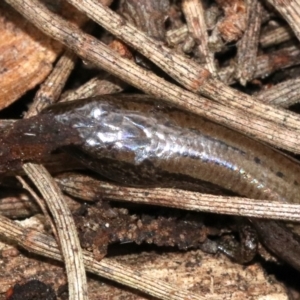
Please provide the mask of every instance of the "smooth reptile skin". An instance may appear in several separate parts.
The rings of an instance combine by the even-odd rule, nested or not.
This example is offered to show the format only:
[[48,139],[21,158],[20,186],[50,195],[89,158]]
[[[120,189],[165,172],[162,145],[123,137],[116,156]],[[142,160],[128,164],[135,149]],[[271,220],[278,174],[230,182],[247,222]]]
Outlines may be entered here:
[[[75,147],[72,151],[80,160],[90,168],[113,180],[130,185],[163,185],[164,180],[170,180],[174,177],[179,178],[208,182],[243,196],[259,199],[265,199],[296,203],[300,203],[300,165],[294,160],[278,151],[235,132],[174,108],[164,107],[147,103],[148,97],[142,96],[105,96],[57,105],[48,109],[43,113],[52,114],[57,122],[75,128],[82,140],[82,144]],[[257,230],[262,241],[268,249],[300,271],[300,240],[282,225],[273,221],[251,219],[252,223]]]

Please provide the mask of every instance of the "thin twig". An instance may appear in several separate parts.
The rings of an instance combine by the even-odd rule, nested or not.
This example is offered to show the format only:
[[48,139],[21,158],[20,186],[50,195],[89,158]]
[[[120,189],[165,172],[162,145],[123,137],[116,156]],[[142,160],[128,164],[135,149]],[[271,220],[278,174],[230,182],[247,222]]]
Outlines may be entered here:
[[184,42],[187,37],[189,33],[189,31],[187,25],[183,25],[179,28],[173,29],[167,31],[166,34],[166,40],[169,45],[176,45],[182,42]]
[[52,71],[45,81],[41,86],[39,90],[36,94],[32,104],[29,110],[24,117],[29,117],[35,115],[39,112],[44,108],[57,101],[66,82],[70,74],[74,67],[77,60],[77,56],[73,53],[67,50],[61,57]]
[[111,77],[106,79],[103,79],[99,77],[95,77],[90,80],[75,90],[64,93],[60,99],[60,102],[72,101],[73,100],[80,99],[97,96],[100,95],[116,93],[122,92],[124,84]]
[[40,211],[38,206],[33,199],[28,193],[23,191],[18,192],[15,188],[13,193],[9,192],[1,191],[0,210],[0,214],[7,217],[11,219],[22,219],[27,218]]
[[[49,35],[70,47],[74,52],[125,81],[140,89],[161,99],[164,99],[181,108],[208,118],[216,122],[230,127],[277,147],[283,148],[296,153],[300,153],[300,136],[297,131],[300,130],[300,124],[296,119],[300,117],[288,112],[275,110],[269,106],[263,106],[262,112],[266,115],[270,113],[272,115],[276,111],[274,118],[272,116],[270,122],[235,108],[222,105],[213,101],[200,97],[181,88],[169,83],[150,72],[143,69],[126,59],[122,58],[109,48],[99,41],[92,37],[83,33],[75,27],[53,14],[36,1],[6,0],[38,27]],[[177,74],[181,74],[184,70],[189,72],[193,70],[190,65],[180,65],[187,60],[182,61],[182,57],[177,55],[174,57],[170,51],[159,56],[163,63],[166,63],[165,58],[168,57],[168,62],[177,70]],[[209,81],[213,90],[210,94],[212,98],[216,98],[215,93],[224,95],[227,98],[237,98],[235,91],[233,95],[231,89],[224,91],[224,84]],[[257,101],[253,102],[250,97],[240,94],[243,99],[244,109],[257,106]],[[117,15],[113,14],[113,17],[117,16],[118,31],[124,26],[124,20]],[[162,47],[160,44],[155,46],[151,44],[152,46],[145,49],[156,51]],[[280,115],[285,117],[276,124],[273,121]],[[131,26],[132,31],[130,35],[137,31]],[[90,1],[80,2],[85,5]],[[176,61],[180,58],[181,63]],[[291,125],[290,120],[294,120]],[[150,39],[151,43],[155,43]]]
[[255,72],[256,61],[258,49],[259,36],[262,17],[262,6],[258,0],[247,0],[247,21],[248,25],[246,30],[242,38],[238,43],[237,60],[237,64],[236,77],[242,85],[246,85],[246,84],[253,76]]
[[182,209],[231,215],[236,215],[250,217],[286,220],[300,222],[300,205],[266,200],[260,200],[237,197],[218,196],[176,189],[160,188],[145,189],[120,186],[97,180],[88,176],[74,175],[68,181],[61,178],[56,179],[64,191],[72,196],[89,201],[96,199],[101,195],[101,199],[115,200],[171,207]]
[[273,29],[261,34],[260,41],[259,40],[261,47],[263,47],[264,48],[277,45],[278,44],[288,41],[295,37],[295,36],[289,26],[280,26],[274,29]]
[[266,103],[280,107],[282,107],[286,108],[296,103],[300,103],[300,92],[299,94],[300,86],[300,78],[297,78],[293,79],[287,80],[273,86],[272,87],[259,92],[256,96],[259,99],[265,103]]
[[16,176],[16,177],[20,182],[22,184],[23,188],[27,190],[39,206],[41,210],[45,216],[47,220],[50,225],[54,235],[59,242],[59,239],[56,228],[47,210],[45,203],[35,192],[27,183],[21,176]]
[[206,27],[204,11],[202,3],[200,0],[184,0],[182,3],[182,7],[187,23],[189,30],[198,43],[198,47],[202,56],[205,59],[206,63],[205,67],[209,70],[211,74],[215,77],[217,76],[217,72],[214,61],[214,53],[209,49],[208,44],[208,40],[207,27]]
[[[31,216],[41,212],[40,208],[35,202],[32,196],[27,192],[23,190],[23,189],[19,191],[14,188],[13,190],[5,190],[1,192],[0,207],[0,214],[7,217],[11,219],[22,219],[31,217]],[[77,210],[81,207],[81,203],[65,195],[64,196],[64,200],[67,202],[68,206],[72,212]]]
[[[253,75],[253,78],[249,78],[249,80],[262,77],[267,76],[275,71],[283,69],[292,66],[299,65],[300,61],[300,51],[299,47],[293,46],[288,47],[273,51],[271,53],[263,54],[259,55],[256,59],[256,65],[254,66],[255,72]],[[219,76],[222,80],[228,84],[232,84],[236,81],[234,77],[235,69],[232,65],[224,68],[219,71]]]
[[300,1],[298,0],[268,0],[268,2],[272,4],[278,11],[281,15],[289,24],[299,41],[300,39]]

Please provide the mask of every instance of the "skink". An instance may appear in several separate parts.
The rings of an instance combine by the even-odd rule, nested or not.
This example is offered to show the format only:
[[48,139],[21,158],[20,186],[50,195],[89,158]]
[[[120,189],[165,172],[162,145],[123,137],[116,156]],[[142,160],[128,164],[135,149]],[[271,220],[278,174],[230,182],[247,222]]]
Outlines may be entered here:
[[[67,144],[69,151],[88,167],[108,178],[124,184],[135,185],[162,185],[164,181],[169,181],[173,179],[203,183],[210,183],[243,196],[260,199],[265,199],[296,203],[300,203],[300,188],[299,184],[300,166],[297,161],[278,151],[242,135],[225,128],[176,109],[153,104],[153,99],[138,95],[125,95],[121,96],[105,96],[62,104],[51,107],[35,118],[28,139],[32,136],[32,145],[36,136],[41,135],[45,129],[43,125],[44,120],[49,117],[53,118],[53,126],[59,136],[59,128],[70,128],[74,136]],[[300,271],[300,240],[297,236],[290,232],[281,224],[272,221],[251,219],[252,223],[257,230],[262,242],[273,253]],[[4,139],[2,145],[6,144]]]

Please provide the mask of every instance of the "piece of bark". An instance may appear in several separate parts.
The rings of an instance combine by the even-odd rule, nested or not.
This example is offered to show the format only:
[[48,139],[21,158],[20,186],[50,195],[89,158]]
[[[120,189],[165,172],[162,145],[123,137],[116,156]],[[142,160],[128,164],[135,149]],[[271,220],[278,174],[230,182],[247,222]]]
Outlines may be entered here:
[[209,229],[203,224],[201,215],[181,212],[182,213],[171,211],[165,212],[164,216],[159,215],[141,214],[143,215],[129,213],[128,209],[112,207],[108,202],[98,202],[96,206],[87,205],[85,211],[74,215],[74,217],[82,248],[92,251],[96,259],[99,260],[106,256],[108,245],[116,242],[125,243],[134,242],[138,244],[144,243],[172,247],[177,246],[180,250],[193,249],[202,249],[203,243],[206,250],[214,254],[217,250],[217,244],[207,241],[207,236]]
[[275,279],[267,278],[260,266],[256,264],[247,267],[240,265],[234,264],[223,255],[218,255],[214,256],[205,254],[200,251],[191,251],[183,253],[168,253],[164,254],[144,253],[137,255],[130,255],[122,257],[117,257],[116,261],[121,262],[133,268],[138,267],[139,271],[145,274],[170,281],[177,285],[179,289],[184,287],[189,290],[202,295],[208,299],[211,298],[236,300],[241,299],[266,299],[268,296],[271,299],[287,299],[286,293],[284,287],[280,284],[276,283]]
[[[46,36],[3,1],[1,1],[0,6],[0,91],[0,109],[3,109],[19,98],[26,92],[42,82],[52,70],[52,64],[63,49],[63,45]],[[87,20],[85,16],[73,8],[66,1],[60,2],[57,1],[52,3],[51,7],[58,13],[62,13],[69,21],[80,26]]]
[[[259,264],[252,265],[247,267],[233,263],[228,258],[223,255],[211,256],[200,251],[178,252],[161,253],[147,252],[136,254],[119,256],[115,258],[116,261],[125,265],[132,269],[137,269],[144,275],[171,282],[177,285],[178,289],[188,289],[196,294],[212,299],[240,300],[244,299],[259,300],[269,299],[278,300],[288,299],[286,290],[282,284],[278,282],[275,278],[266,276],[263,270]],[[0,259],[1,264],[0,283],[0,300],[5,299],[5,294],[10,287],[17,283],[23,283],[33,279],[37,279],[47,284],[51,285],[55,292],[62,292],[66,282],[64,271],[60,264],[49,260],[41,260],[35,255],[30,258],[21,253],[17,256],[4,258]],[[89,279],[89,299],[122,299],[131,300],[154,299],[132,290],[125,289],[108,281],[104,281],[94,277],[94,280]],[[104,294],[107,298],[103,298]]]

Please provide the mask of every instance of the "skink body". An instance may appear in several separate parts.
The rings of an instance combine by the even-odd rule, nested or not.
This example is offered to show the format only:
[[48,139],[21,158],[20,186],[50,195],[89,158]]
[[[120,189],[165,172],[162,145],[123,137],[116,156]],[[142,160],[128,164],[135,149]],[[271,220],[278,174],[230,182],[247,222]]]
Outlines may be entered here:
[[[50,116],[54,119],[55,127],[69,127],[75,132],[80,141],[70,148],[71,152],[87,166],[108,178],[124,184],[162,186],[166,181],[179,180],[198,182],[204,186],[209,183],[243,196],[260,199],[265,199],[296,203],[300,203],[300,166],[296,161],[278,151],[230,130],[176,109],[150,104],[145,96],[105,96],[57,105],[45,110],[41,116]],[[297,237],[280,224],[270,221],[251,219],[252,223],[257,229],[262,241],[271,251],[300,271],[300,242]],[[35,119],[36,130],[42,128],[41,124],[43,117]]]
[[[114,180],[122,181],[123,183],[137,185],[141,184],[156,185],[162,181],[160,174],[180,175],[184,177],[209,182],[238,194],[254,198],[267,199],[300,203],[300,165],[293,159],[271,148],[230,130],[173,108],[153,106],[145,96],[134,95],[117,97],[107,96],[94,99],[84,100],[58,105],[46,110],[47,114],[53,114],[54,119],[65,126],[70,126],[76,130],[82,142],[76,149],[77,154],[81,160],[91,168]],[[140,173],[135,172],[141,169]]]

